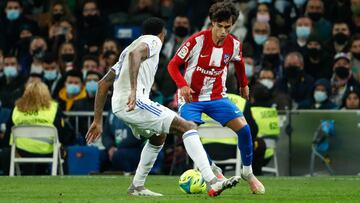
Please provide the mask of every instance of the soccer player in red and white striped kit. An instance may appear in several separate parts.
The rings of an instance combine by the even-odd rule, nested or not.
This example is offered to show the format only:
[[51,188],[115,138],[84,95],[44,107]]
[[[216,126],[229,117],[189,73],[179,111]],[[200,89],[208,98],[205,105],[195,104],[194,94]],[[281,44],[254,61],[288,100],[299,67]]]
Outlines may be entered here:
[[[230,62],[234,63],[235,68],[239,83],[241,96],[248,99],[249,95],[248,81],[245,74],[244,63],[242,56],[242,43],[229,33],[239,14],[234,4],[229,1],[224,1],[213,4],[209,11],[210,20],[212,25],[210,29],[196,33],[189,38],[179,49],[168,65],[168,71],[178,87],[179,112],[181,117],[187,120],[200,124],[204,123],[201,119],[201,114],[205,113],[209,116],[223,125],[228,127],[234,131],[238,136],[238,146],[240,150],[243,167],[241,177],[249,183],[250,188],[253,193],[261,194],[265,193],[265,189],[263,185],[253,174],[251,165],[253,153],[251,134],[250,129],[242,113],[227,97],[225,83],[226,85],[227,69]],[[184,137],[184,142],[188,142],[198,143],[198,146],[185,149],[195,154],[203,147],[198,141],[197,133],[196,135]],[[179,67],[185,63],[185,69],[184,77],[180,72]],[[199,157],[199,159],[204,159],[204,157]]]

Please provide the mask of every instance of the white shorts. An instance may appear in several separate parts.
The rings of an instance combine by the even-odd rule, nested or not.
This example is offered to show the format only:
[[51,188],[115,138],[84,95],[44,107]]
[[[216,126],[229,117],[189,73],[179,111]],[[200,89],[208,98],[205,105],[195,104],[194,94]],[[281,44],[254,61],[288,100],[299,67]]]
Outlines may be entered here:
[[159,135],[163,133],[169,134],[171,124],[177,113],[158,103],[146,98],[140,98],[142,99],[137,99],[135,108],[133,111],[127,112],[127,107],[119,111],[115,112],[115,115],[126,123],[132,130],[135,137],[140,138],[140,135],[145,138],[149,138],[153,135]]

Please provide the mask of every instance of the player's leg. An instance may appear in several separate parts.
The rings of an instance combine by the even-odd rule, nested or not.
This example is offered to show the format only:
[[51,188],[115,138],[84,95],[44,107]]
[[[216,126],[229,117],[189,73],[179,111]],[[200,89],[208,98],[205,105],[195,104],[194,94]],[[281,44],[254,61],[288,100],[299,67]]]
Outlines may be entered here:
[[242,173],[242,177],[250,184],[251,190],[255,193],[264,193],[265,189],[261,182],[257,180],[253,173],[251,164],[252,164],[253,153],[252,138],[250,128],[240,110],[228,99],[224,98],[219,100],[212,101],[207,109],[206,113],[211,117],[223,125],[228,127],[234,131],[237,135],[238,139],[238,145],[240,152],[243,165]]
[[139,163],[137,168],[136,173],[133,179],[132,185],[129,187],[128,192],[129,195],[153,196],[162,196],[162,194],[153,192],[149,190],[144,187],[145,181],[157,158],[157,157],[163,146],[166,138],[165,134],[158,135],[160,136],[153,135],[145,145],[141,153],[141,155]]
[[211,168],[205,151],[200,140],[197,130],[197,126],[194,122],[187,121],[177,116],[173,120],[170,127],[170,132],[178,135],[182,135],[184,144],[187,152],[194,162],[199,169],[202,175],[207,183],[208,187],[208,194],[211,196],[216,196],[220,194],[224,190],[232,187],[239,182],[239,177],[234,177],[227,179],[219,180],[214,174]]

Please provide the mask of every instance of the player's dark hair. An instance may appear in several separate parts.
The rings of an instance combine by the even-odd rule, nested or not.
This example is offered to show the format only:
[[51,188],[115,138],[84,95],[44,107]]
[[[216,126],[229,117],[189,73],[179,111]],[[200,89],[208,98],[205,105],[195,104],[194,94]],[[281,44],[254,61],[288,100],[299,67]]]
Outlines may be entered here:
[[239,11],[237,10],[235,6],[231,1],[225,0],[226,1],[222,1],[215,3],[210,7],[209,12],[209,16],[211,21],[218,22],[228,21],[231,17],[232,21],[232,23],[235,23],[239,15]]
[[165,23],[162,19],[155,17],[151,17],[143,22],[142,27],[142,34],[147,35],[156,35],[160,34],[163,30],[165,25]]

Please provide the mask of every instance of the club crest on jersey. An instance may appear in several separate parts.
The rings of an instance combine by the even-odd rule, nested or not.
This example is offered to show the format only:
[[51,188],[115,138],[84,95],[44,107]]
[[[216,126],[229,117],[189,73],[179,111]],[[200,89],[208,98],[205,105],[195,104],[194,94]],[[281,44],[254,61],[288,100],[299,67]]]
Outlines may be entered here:
[[188,47],[184,46],[180,49],[180,50],[177,55],[182,59],[184,59],[189,51]]
[[224,54],[224,63],[227,64],[229,62],[230,58],[230,54]]

